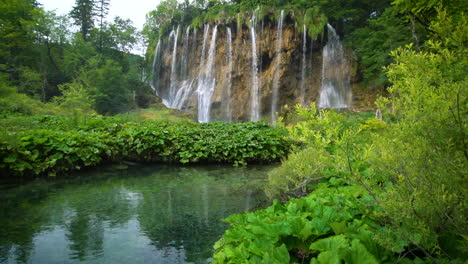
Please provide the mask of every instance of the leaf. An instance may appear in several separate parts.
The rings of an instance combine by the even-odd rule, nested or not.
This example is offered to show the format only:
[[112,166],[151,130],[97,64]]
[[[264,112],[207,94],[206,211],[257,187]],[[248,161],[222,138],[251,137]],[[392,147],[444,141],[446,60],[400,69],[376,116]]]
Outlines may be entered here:
[[274,263],[279,263],[277,264],[284,263],[286,264],[289,263],[290,259],[289,253],[285,244],[283,244],[279,247],[275,248],[272,252],[272,259],[276,260],[275,261]]
[[359,240],[355,239],[354,239],[351,244],[351,248],[347,251],[347,253],[344,258],[347,263],[371,264],[378,264],[378,262],[373,255],[369,253],[369,252],[365,247]]
[[349,241],[346,237],[345,235],[339,235],[322,239],[321,239],[311,244],[309,248],[313,250],[320,251],[320,252],[327,251],[338,251],[345,248],[349,247]]
[[341,264],[341,260],[340,253],[339,251],[327,251],[319,254],[317,258],[317,262],[314,263],[327,264]]
[[347,226],[346,225],[347,221],[341,221],[343,222],[339,222],[331,223],[329,224],[336,236],[337,235],[342,234],[347,230]]

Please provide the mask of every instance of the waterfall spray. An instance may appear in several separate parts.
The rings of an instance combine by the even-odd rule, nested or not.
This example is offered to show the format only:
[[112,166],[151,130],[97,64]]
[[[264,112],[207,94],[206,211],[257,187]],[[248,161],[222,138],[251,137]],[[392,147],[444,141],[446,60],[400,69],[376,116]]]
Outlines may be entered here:
[[157,83],[159,80],[159,70],[160,64],[159,60],[161,51],[161,40],[159,37],[157,44],[155,48],[152,66],[152,76],[153,78],[151,83],[151,87],[155,90],[156,94],[156,95],[160,96],[160,94],[158,90],[158,86]]
[[350,85],[349,66],[344,55],[344,51],[338,35],[334,29],[330,24],[327,24],[328,30],[328,43],[324,46],[323,51],[322,74],[322,81],[318,106],[320,108],[348,108],[351,104],[352,95]]
[[224,96],[223,100],[222,100],[225,107],[224,110],[224,120],[227,122],[232,122],[232,90],[231,92],[232,86],[232,72],[233,68],[232,53],[232,35],[231,30],[228,26],[227,29],[226,49],[227,61],[227,66],[225,80],[225,89]]
[[302,57],[302,65],[301,74],[300,93],[300,102],[304,107],[305,105],[305,76],[306,62],[307,42],[307,29],[305,23],[303,26],[303,38]]
[[281,10],[279,19],[278,24],[277,34],[276,51],[276,56],[275,71],[272,90],[272,97],[271,114],[271,118],[272,122],[276,122],[276,115],[278,104],[279,86],[280,78],[281,56],[283,36],[283,28],[284,10]]
[[188,26],[185,33],[185,37],[183,43],[182,55],[181,62],[181,67],[180,78],[181,80],[185,80],[187,78],[188,72],[188,51],[190,32],[190,26]]
[[168,102],[169,102],[169,107],[172,107],[173,101],[175,97],[176,93],[177,79],[177,69],[176,65],[177,61],[177,42],[178,38],[179,30],[180,27],[178,26],[176,31],[173,30],[170,35],[171,36],[172,35],[174,39],[173,53],[172,56],[172,63],[170,81],[170,86]]
[[177,91],[171,99],[171,108],[182,109],[189,96],[191,96],[192,92],[192,88],[193,80],[187,79],[188,75],[188,51],[190,32],[190,27],[187,27],[183,44],[181,60],[181,64],[179,80],[178,86],[179,86]]
[[197,92],[198,94],[198,122],[210,122],[210,118],[211,100],[215,87],[216,83],[214,68],[214,60],[215,58],[216,44],[217,26],[215,26],[213,30],[206,64],[202,73],[198,80]]
[[259,89],[258,66],[257,50],[256,31],[256,13],[258,9],[253,12],[251,22],[251,28],[250,28],[252,47],[252,69],[251,73],[252,77],[251,102],[251,114],[250,121],[260,121],[260,93]]

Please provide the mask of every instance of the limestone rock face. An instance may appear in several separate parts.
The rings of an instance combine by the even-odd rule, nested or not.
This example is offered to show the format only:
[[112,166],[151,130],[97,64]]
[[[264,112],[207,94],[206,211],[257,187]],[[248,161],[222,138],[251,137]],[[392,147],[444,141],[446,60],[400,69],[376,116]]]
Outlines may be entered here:
[[[226,121],[226,104],[231,103],[232,112],[230,120],[235,121],[250,121],[252,84],[252,41],[250,28],[245,25],[240,28],[235,23],[227,25],[218,25],[217,29],[214,66],[215,76],[215,87],[211,101],[210,121]],[[269,120],[272,108],[272,89],[275,72],[277,56],[281,58],[278,71],[279,77],[278,111],[282,111],[284,105],[294,105],[300,103],[302,99],[300,90],[301,82],[303,42],[301,33],[296,25],[286,17],[283,29],[282,49],[279,55],[276,50],[276,46],[278,35],[276,22],[268,21],[258,21],[256,28],[256,47],[258,58],[258,72],[260,103],[260,114],[262,120]],[[190,95],[180,109],[196,112],[198,107],[197,88],[197,78],[200,72],[200,66],[204,64],[201,59],[204,35],[203,29],[191,30],[185,49],[189,51],[184,53],[184,33],[179,33],[177,48],[176,76],[175,85],[178,89],[184,84],[191,84]],[[305,68],[305,96],[304,101],[306,105],[317,101],[321,84],[322,60],[322,49],[327,40],[313,40],[307,36],[307,48]],[[160,64],[157,68],[157,78],[154,78],[154,85],[163,99],[168,96],[171,78],[174,38],[163,40],[163,45]],[[227,27],[232,31],[232,55],[231,88],[231,98],[226,98],[226,90],[229,85]],[[209,45],[213,32],[214,25],[211,24],[205,45],[205,63],[208,56]],[[347,51],[347,57],[352,59],[352,53]]]

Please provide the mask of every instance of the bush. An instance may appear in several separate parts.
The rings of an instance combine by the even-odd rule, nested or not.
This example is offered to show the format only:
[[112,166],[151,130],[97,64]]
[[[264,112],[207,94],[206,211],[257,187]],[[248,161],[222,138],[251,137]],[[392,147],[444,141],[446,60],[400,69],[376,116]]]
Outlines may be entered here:
[[[31,124],[38,124],[49,129],[24,130],[0,137],[0,169],[3,177],[33,176],[48,175],[53,176],[67,171],[96,165],[106,161],[118,162],[125,159],[141,162],[154,162],[197,163],[218,162],[239,165],[255,162],[263,162],[268,163],[277,161],[288,154],[294,142],[285,138],[285,132],[280,129],[270,127],[265,123],[255,123],[233,124],[215,123],[201,124],[189,122],[172,123],[168,122],[153,122],[149,121],[138,123],[122,122],[117,118],[105,118],[101,117],[91,118],[72,130],[68,125],[68,118],[60,118],[52,117],[39,120],[30,120]],[[18,122],[25,124],[24,120]]]
[[266,192],[269,197],[274,197],[280,199],[281,201],[285,201],[292,197],[298,198],[308,194],[310,192],[309,185],[318,183],[322,179],[330,175],[327,172],[332,166],[333,159],[323,148],[309,147],[305,149],[288,155],[288,159],[283,161],[281,167],[272,170],[269,174],[269,182],[266,188]]
[[329,182],[318,185],[315,191],[308,196],[300,199],[292,199],[283,206],[276,201],[269,208],[251,213],[231,215],[225,221],[231,224],[232,228],[227,230],[222,238],[215,245],[214,263],[344,263],[392,263],[397,260],[399,251],[393,252],[385,249],[376,243],[373,238],[376,231],[381,228],[375,220],[373,214],[376,209],[376,203],[363,187],[357,186],[342,186],[343,181],[333,178]]

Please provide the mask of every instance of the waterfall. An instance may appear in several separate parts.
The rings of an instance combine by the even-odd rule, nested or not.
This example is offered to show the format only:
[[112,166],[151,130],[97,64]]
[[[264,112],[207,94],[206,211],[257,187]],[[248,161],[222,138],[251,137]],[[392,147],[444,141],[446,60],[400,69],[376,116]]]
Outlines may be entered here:
[[[204,70],[200,70],[202,76],[199,76],[197,89],[198,97],[198,122],[209,122],[210,120],[211,99],[214,91],[216,82],[214,68],[214,61],[215,57],[216,45],[217,25],[213,29],[208,56]],[[202,54],[202,58],[203,56],[206,54]],[[199,66],[202,67],[202,65]]]
[[158,61],[160,57],[161,49],[161,40],[159,37],[157,44],[155,48],[152,66],[152,76],[153,78],[151,83],[151,87],[156,91],[156,95],[160,96],[159,95],[159,93],[157,83],[159,81],[160,61]]
[[344,56],[344,50],[337,34],[333,27],[329,24],[327,24],[328,30],[328,41],[323,50],[322,75],[322,81],[318,106],[320,108],[348,108],[351,104],[352,95],[350,86],[349,67],[345,57]]
[[181,63],[180,77],[180,81],[178,89],[173,98],[171,98],[171,102],[170,107],[176,109],[182,109],[184,105],[187,100],[193,93],[192,85],[194,81],[187,79],[188,75],[188,58],[189,56],[188,51],[190,32],[190,27],[187,27],[183,44]]
[[191,50],[196,51],[197,49],[197,28],[195,27],[193,31],[193,42],[192,40],[190,47],[191,45]]
[[304,107],[305,105],[305,78],[306,62],[307,42],[307,29],[305,23],[303,26],[303,38],[302,57],[302,65],[301,74],[300,93],[300,102]]
[[259,89],[258,66],[257,50],[256,31],[256,10],[252,13],[251,26],[250,32],[251,30],[252,52],[252,71],[251,73],[252,77],[251,100],[251,116],[250,121],[260,121],[260,93]]
[[177,69],[176,65],[177,61],[177,43],[179,32],[179,26],[178,26],[176,31],[172,30],[169,37],[173,36],[174,40],[172,58],[172,63],[170,81],[170,86],[168,102],[169,103],[168,107],[172,107],[173,102],[176,94],[177,78]]
[[281,56],[283,36],[283,26],[284,10],[281,10],[279,19],[278,24],[277,32],[276,53],[275,73],[274,75],[272,93],[271,118],[274,123],[276,120],[276,115],[278,104],[279,84],[280,78]]
[[202,73],[203,69],[204,62],[206,55],[206,44],[210,27],[210,25],[209,24],[205,24],[204,27],[203,41],[202,46],[202,52],[200,62],[199,71],[199,75]]
[[228,122],[232,122],[232,90],[231,92],[232,86],[232,72],[233,68],[232,53],[232,35],[230,27],[227,27],[226,51],[227,61],[227,66],[226,71],[224,91],[223,95],[224,115],[224,121]]
[[183,107],[188,98],[190,98],[193,93],[193,88],[192,90],[194,80],[190,80],[188,79],[182,81],[178,90],[174,98],[173,102],[171,106],[172,108],[181,110]]
[[185,36],[183,44],[183,47],[182,52],[183,50],[181,61],[181,71],[180,76],[181,80],[185,80],[187,78],[188,70],[188,51],[190,32],[190,26],[188,26],[186,30]]

